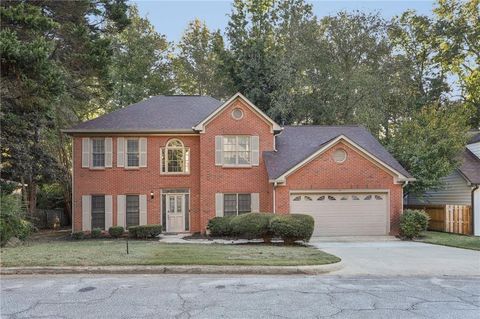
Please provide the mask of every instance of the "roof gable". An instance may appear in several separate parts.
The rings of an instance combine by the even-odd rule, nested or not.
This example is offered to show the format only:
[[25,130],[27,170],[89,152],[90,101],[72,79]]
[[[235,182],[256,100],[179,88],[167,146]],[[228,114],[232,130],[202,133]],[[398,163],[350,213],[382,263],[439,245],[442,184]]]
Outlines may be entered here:
[[412,176],[403,168],[383,146],[364,128],[360,126],[286,126],[283,132],[277,135],[277,152],[264,152],[264,157],[266,164],[269,177],[272,180],[278,180],[283,178],[328,149],[341,140],[347,142],[375,162],[381,165],[396,175],[399,180],[412,180]]
[[269,117],[244,96],[240,93],[237,93],[221,105],[213,112],[195,126],[192,128],[197,131],[204,132],[207,125],[237,99],[240,99],[249,107],[260,117],[272,126],[272,131],[281,131],[283,128],[279,125]]

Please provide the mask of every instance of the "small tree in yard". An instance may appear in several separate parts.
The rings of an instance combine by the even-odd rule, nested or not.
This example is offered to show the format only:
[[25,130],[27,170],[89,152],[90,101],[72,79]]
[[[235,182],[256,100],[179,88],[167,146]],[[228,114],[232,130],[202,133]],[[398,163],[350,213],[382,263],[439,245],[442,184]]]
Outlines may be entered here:
[[411,118],[403,122],[387,146],[394,156],[417,180],[406,187],[405,193],[420,195],[427,191],[442,188],[441,178],[447,176],[459,165],[458,154],[464,149],[467,137],[468,126],[467,121],[468,115],[466,109],[461,105],[434,105],[425,107]]

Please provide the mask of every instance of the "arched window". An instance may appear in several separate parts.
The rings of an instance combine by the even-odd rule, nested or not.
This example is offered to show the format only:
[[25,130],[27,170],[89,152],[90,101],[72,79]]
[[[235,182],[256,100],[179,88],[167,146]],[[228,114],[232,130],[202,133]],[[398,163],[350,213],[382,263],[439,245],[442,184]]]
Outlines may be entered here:
[[165,148],[162,148],[161,155],[162,153],[161,165],[162,169],[162,173],[189,173],[189,165],[190,159],[189,148],[186,148],[181,140],[173,139],[169,140]]

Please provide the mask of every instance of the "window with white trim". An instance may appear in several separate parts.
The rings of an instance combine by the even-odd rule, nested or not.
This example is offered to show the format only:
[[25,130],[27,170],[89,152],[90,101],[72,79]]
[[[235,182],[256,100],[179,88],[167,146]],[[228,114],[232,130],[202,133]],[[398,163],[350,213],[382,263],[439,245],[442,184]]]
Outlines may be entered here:
[[92,138],[91,141],[91,148],[92,160],[91,164],[93,168],[101,168],[105,167],[105,138]]
[[126,195],[126,227],[135,226],[139,225],[140,206],[139,201],[139,195]]
[[103,195],[92,195],[91,198],[91,229],[99,228],[104,230],[105,226],[105,196]]
[[184,146],[181,140],[173,139],[169,141],[164,149],[162,149],[162,173],[189,173],[190,157],[190,150]]
[[250,136],[223,136],[223,161],[224,165],[231,166],[240,166],[251,165],[251,155]]
[[139,167],[139,160],[140,156],[139,147],[139,140],[138,138],[132,139],[130,138],[126,140],[126,167]]
[[251,194],[223,194],[223,202],[224,216],[235,216],[241,214],[248,213],[252,211],[251,204]]

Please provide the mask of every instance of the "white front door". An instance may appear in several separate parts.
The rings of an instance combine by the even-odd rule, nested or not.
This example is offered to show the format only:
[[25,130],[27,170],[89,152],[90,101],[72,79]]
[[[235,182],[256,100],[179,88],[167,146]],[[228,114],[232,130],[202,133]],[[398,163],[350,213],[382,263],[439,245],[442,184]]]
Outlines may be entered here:
[[167,194],[166,197],[166,213],[167,223],[166,228],[167,232],[184,232],[184,194]]

